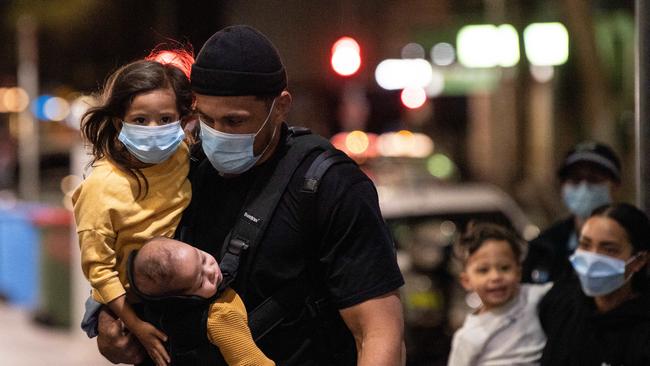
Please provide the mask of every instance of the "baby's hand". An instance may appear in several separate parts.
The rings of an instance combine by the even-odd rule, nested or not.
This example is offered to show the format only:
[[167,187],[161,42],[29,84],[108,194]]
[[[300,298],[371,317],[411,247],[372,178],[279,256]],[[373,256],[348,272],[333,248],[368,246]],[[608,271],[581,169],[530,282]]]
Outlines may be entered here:
[[166,366],[171,362],[170,358],[165,349],[163,342],[167,341],[167,336],[159,330],[149,323],[140,320],[137,325],[131,330],[136,336],[140,342],[144,347],[151,358],[155,362],[157,366]]

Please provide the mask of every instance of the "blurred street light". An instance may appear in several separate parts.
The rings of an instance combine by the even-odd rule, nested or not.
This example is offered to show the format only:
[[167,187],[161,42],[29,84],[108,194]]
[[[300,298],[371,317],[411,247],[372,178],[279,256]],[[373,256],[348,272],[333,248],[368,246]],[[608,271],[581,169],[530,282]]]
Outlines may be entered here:
[[427,60],[421,59],[386,59],[379,63],[375,71],[375,78],[378,84],[383,88],[389,90],[397,90],[412,87],[424,88],[431,82],[433,71],[431,65]]
[[357,41],[350,37],[341,37],[333,44],[331,52],[331,66],[336,73],[342,76],[350,76],[356,73],[359,69],[361,65],[361,52],[360,47]]
[[404,106],[410,109],[415,109],[419,108],[423,106],[427,99],[426,93],[424,89],[420,87],[409,87],[402,90],[400,98]]
[[531,64],[539,66],[551,66],[564,64],[567,61],[569,52],[569,38],[567,29],[561,23],[555,22],[553,23],[534,23],[527,26],[524,31],[524,40],[526,57]]
[[500,66],[503,67],[511,67],[516,65],[520,60],[519,41],[517,32],[513,26],[508,24],[497,26],[489,24],[483,25],[469,25],[461,28],[457,36],[457,42],[458,58],[460,63],[467,67],[473,67],[480,68]]

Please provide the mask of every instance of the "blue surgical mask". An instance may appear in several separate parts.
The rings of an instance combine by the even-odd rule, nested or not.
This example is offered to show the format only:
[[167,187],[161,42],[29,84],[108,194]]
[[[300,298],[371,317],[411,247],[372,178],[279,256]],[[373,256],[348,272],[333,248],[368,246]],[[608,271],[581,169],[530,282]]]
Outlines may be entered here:
[[610,189],[607,183],[600,183],[596,184],[583,181],[579,184],[575,184],[567,183],[562,186],[562,198],[569,211],[580,218],[584,219],[590,216],[591,212],[595,209],[606,204],[611,203]]
[[576,250],[574,254],[570,257],[570,261],[579,278],[583,291],[586,295],[591,297],[609,294],[623,286],[630,279],[625,277],[625,266],[635,260],[636,256],[630,258],[627,262],[619,259],[608,256],[580,250]]
[[179,121],[167,124],[156,126],[144,126],[123,122],[122,127],[118,138],[124,145],[130,153],[143,163],[157,164],[166,160],[175,152],[185,136],[184,132]]
[[248,134],[231,134],[218,131],[210,127],[200,120],[200,135],[203,149],[207,157],[215,169],[221,173],[232,174],[240,174],[252,168],[268,148],[275,134],[275,129],[269,142],[262,153],[256,156],[254,154],[254,144],[255,138],[264,127],[268,121],[274,108],[275,98],[265,120],[257,132]]

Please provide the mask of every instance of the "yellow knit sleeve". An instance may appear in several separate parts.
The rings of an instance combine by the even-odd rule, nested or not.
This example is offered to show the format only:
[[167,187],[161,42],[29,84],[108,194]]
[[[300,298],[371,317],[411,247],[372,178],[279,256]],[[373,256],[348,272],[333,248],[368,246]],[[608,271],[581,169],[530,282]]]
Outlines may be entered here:
[[93,293],[95,300],[107,304],[121,295],[125,294],[125,290],[119,278],[116,263],[116,257],[114,247],[115,239],[104,236],[96,231],[92,230],[87,230],[78,232],[81,254],[82,270],[94,290]]
[[228,365],[233,366],[271,366],[276,364],[273,361],[267,358],[254,342],[248,324],[246,309],[241,299],[233,289],[227,289],[210,307],[207,323],[208,337],[211,342],[218,347]]
[[106,189],[115,183],[115,177],[110,172],[110,166],[102,164],[95,168],[86,180],[77,188],[72,197],[75,218],[81,254],[81,265],[83,273],[89,281],[93,289],[93,297],[98,301],[106,304],[125,293],[124,287],[120,281],[118,272],[116,243],[117,237],[115,226],[110,212],[120,209],[121,197],[113,197],[106,193]]

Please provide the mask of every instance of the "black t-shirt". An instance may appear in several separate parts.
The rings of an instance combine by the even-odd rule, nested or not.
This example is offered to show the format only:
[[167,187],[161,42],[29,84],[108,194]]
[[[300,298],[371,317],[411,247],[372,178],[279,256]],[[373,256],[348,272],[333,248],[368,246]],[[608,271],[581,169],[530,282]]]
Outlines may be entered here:
[[573,267],[568,259],[575,249],[567,247],[571,236],[576,233],[574,216],[571,216],[555,223],[550,227],[546,229],[536,238],[530,241],[526,258],[523,263],[522,276],[522,282],[530,283],[561,282],[570,278],[574,274]]
[[[232,286],[242,298],[249,312],[288,283],[296,280],[309,285],[313,297],[327,297],[331,309],[328,316],[320,317],[320,325],[309,319],[306,307],[285,321],[262,338],[258,344],[265,354],[279,365],[354,365],[356,358],[353,338],[336,311],[396,290],[404,283],[396,261],[393,241],[380,213],[376,191],[371,181],[353,164],[338,164],[331,167],[321,181],[316,196],[309,199],[300,190],[304,181],[304,175],[319,152],[314,152],[304,160],[295,172],[274,213],[252,259],[244,252],[237,279]],[[201,162],[191,177],[193,191],[192,244],[218,257],[225,238],[236,222],[248,193],[257,179],[269,179],[264,175],[267,164],[276,164],[286,151],[286,146],[281,142],[270,160],[239,176],[226,178],[219,175],[207,160]],[[282,142],[287,134],[287,129],[283,128]]]

